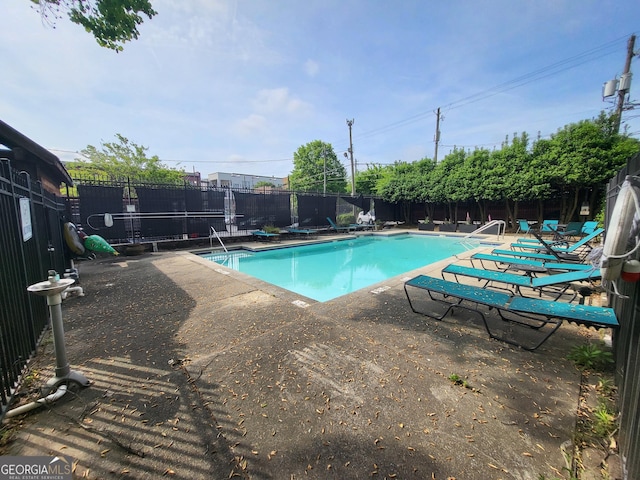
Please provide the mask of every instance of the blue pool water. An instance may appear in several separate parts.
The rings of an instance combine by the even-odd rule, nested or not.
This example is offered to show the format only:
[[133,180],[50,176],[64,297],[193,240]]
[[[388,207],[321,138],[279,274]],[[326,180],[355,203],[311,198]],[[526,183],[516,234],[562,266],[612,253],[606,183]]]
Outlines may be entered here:
[[458,254],[466,250],[458,238],[415,234],[404,234],[391,236],[362,236],[357,238],[291,247],[276,248],[258,252],[243,250],[217,254],[202,254],[204,258],[315,300],[322,302],[350,293],[401,274]]

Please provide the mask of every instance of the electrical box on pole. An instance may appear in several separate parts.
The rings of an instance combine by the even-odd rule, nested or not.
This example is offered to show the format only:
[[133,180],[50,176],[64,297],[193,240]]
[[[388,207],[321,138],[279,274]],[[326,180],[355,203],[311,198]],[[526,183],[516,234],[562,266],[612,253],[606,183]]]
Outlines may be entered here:
[[613,79],[604,83],[603,88],[603,99],[609,98],[615,96],[617,91],[618,85],[618,79]]

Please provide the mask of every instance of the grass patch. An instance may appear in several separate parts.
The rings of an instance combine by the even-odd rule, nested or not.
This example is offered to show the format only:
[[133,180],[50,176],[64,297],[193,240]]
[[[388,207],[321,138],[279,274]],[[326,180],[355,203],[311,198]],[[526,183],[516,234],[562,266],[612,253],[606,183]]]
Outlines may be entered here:
[[455,385],[463,386],[463,387],[467,388],[471,388],[465,379],[461,378],[458,374],[453,373],[448,376],[448,379]]
[[575,346],[568,355],[568,359],[574,362],[577,367],[590,370],[604,371],[613,365],[614,361],[612,353],[605,347],[604,343],[597,345],[593,343],[588,343],[583,345]]

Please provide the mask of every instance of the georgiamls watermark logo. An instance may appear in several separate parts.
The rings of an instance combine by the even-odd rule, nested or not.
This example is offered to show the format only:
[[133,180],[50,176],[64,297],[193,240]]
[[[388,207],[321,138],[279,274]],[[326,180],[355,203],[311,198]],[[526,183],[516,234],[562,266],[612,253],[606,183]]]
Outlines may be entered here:
[[0,456],[0,480],[72,480],[72,461],[71,457],[59,456],[54,457],[46,456]]

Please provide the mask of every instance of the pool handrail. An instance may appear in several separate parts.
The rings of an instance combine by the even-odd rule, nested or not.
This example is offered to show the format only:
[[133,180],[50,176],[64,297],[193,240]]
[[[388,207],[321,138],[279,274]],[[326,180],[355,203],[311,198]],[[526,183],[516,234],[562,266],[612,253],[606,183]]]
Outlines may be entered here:
[[480,227],[472,232],[467,234],[462,237],[461,244],[467,248],[471,249],[476,247],[477,245],[473,244],[473,245],[464,241],[471,239],[471,237],[489,229],[495,226],[498,226],[497,240],[500,240],[501,232],[502,230],[502,239],[504,240],[505,236],[506,226],[506,222],[503,220],[493,220]]
[[209,237],[210,241],[210,246],[212,249],[212,239],[214,235],[218,240],[222,247],[223,247],[224,251],[228,253],[228,251],[217,232],[213,226],[210,226],[210,233]]

